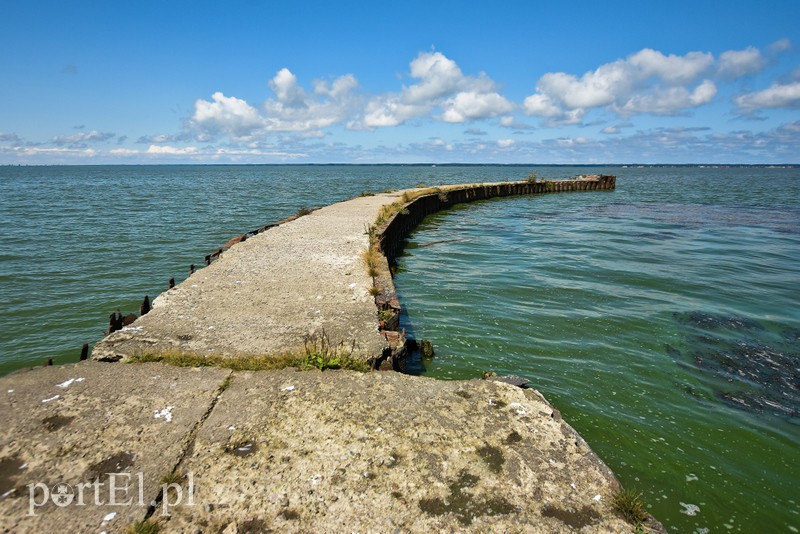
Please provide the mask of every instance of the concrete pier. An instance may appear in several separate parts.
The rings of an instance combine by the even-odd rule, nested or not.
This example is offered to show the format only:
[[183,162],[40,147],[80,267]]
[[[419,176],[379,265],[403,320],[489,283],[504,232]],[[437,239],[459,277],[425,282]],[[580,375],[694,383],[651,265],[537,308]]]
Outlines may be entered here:
[[[191,355],[195,364],[207,357],[217,362],[304,352],[308,338],[324,331],[333,343],[343,342],[362,361],[378,363],[393,343],[393,359],[403,353],[402,335],[388,317],[399,307],[388,266],[400,249],[400,241],[425,215],[457,203],[514,194],[613,189],[613,176],[561,182],[520,182],[447,187],[364,196],[323,208],[238,241],[227,250],[210,255],[206,266],[155,299],[150,311],[96,344],[90,361],[18,371],[0,379],[0,531],[5,532],[145,532],[144,525],[168,532],[566,532],[627,532],[633,529],[611,505],[620,485],[610,470],[539,392],[491,380],[443,381],[397,373],[313,370],[242,371],[216,367],[178,367],[161,363],[124,363],[148,354]],[[664,531],[651,517],[641,527],[649,531]],[[366,260],[369,249],[378,253],[378,259]]]
[[[334,345],[343,344],[356,357],[368,362],[379,358],[390,343],[379,331],[378,309],[399,312],[387,262],[393,260],[406,234],[428,214],[461,203],[513,195],[613,189],[616,181],[609,175],[564,181],[506,182],[422,188],[359,197],[322,208],[236,243],[206,268],[195,271],[186,280],[158,296],[147,314],[96,343],[91,356],[95,360],[118,361],[145,354],[170,353],[232,357],[262,355],[279,357],[304,351],[307,340],[324,333]],[[363,256],[372,245],[383,257],[371,275]]]

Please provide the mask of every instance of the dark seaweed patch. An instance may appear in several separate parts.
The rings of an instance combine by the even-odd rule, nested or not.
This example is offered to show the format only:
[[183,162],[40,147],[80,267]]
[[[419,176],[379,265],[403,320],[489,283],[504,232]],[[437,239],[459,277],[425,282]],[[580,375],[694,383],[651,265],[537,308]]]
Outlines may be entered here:
[[516,431],[512,431],[507,437],[505,441],[508,445],[519,442],[522,440],[522,436],[517,432]]
[[125,472],[135,462],[135,455],[127,451],[120,451],[89,467],[84,474],[84,479],[93,482],[97,480],[102,483],[107,479],[109,473],[118,473]]
[[730,406],[753,413],[795,417],[800,416],[800,356],[791,340],[791,329],[784,329],[779,336],[774,332],[767,331],[758,321],[743,317],[729,317],[694,311],[674,315],[676,320],[687,327],[684,337],[685,354],[670,345],[666,347],[668,354],[677,360],[688,359],[693,362],[695,368],[725,380],[727,386],[714,392],[714,396]]
[[505,458],[501,450],[496,447],[487,445],[478,449],[477,452],[481,459],[486,463],[490,470],[496,473],[500,473],[502,471],[502,467],[505,462]]
[[800,342],[800,329],[786,328],[781,333],[784,340],[789,343],[795,343]]
[[575,529],[579,529],[597,523],[601,516],[598,512],[590,507],[586,506],[576,510],[559,508],[548,504],[542,511],[542,516],[546,517],[555,518]]
[[430,515],[438,515],[453,514],[462,526],[470,526],[475,518],[481,516],[509,514],[517,509],[502,497],[488,497],[484,495],[475,495],[467,489],[474,487],[479,482],[480,478],[465,471],[461,471],[458,479],[449,485],[450,493],[448,499],[434,498],[419,500],[419,506],[422,511]]
[[706,330],[715,330],[724,329],[762,331],[764,327],[756,321],[745,317],[718,315],[700,311],[692,311],[680,313],[676,312],[673,315],[677,321],[683,324]]
[[15,483],[18,477],[22,472],[21,467],[26,463],[18,457],[16,454],[9,457],[0,459],[0,495],[3,495],[10,491],[15,487]]
[[249,518],[241,522],[238,526],[238,533],[243,534],[257,534],[271,531],[263,520],[259,518]]
[[55,431],[68,425],[76,418],[68,416],[53,415],[45,418],[41,421],[45,429],[51,432]]

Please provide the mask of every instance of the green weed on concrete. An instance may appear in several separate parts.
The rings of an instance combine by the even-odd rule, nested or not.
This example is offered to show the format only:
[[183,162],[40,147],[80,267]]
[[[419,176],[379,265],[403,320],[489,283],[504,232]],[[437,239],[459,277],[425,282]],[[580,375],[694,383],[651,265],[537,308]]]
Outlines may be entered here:
[[303,369],[345,369],[365,372],[371,370],[371,363],[353,355],[354,343],[348,351],[343,343],[333,344],[324,330],[321,334],[306,337],[304,351],[292,353],[232,356],[210,355],[201,355],[177,351],[167,351],[144,353],[126,360],[129,363],[138,363],[157,362],[180,367],[215,367],[231,369],[237,371],[252,371],[275,370],[291,367]]
[[359,371],[367,371],[371,368],[368,362],[353,357],[355,345],[355,340],[349,349],[345,347],[344,342],[337,344],[331,343],[330,339],[324,329],[320,335],[308,337],[305,341],[305,357],[300,368],[313,368],[321,370],[332,369],[347,369]]
[[641,498],[642,494],[629,489],[616,492],[612,497],[612,506],[614,510],[629,523],[635,526],[639,526],[648,518],[648,514],[645,508],[645,505]]

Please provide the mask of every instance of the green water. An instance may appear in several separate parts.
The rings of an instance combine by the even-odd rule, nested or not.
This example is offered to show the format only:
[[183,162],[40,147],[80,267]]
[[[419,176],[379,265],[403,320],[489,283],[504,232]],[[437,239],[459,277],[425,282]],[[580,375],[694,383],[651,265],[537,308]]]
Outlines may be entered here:
[[426,375],[449,379],[475,377],[483,370],[523,375],[555,405],[627,486],[642,492],[651,512],[673,532],[796,532],[800,525],[800,306],[800,177],[796,170],[650,169],[643,171],[620,170],[616,193],[568,194],[487,201],[431,216],[413,233],[400,260],[396,283],[406,314],[403,325],[417,337],[433,340],[437,356],[422,363]]
[[[566,178],[581,173],[601,172],[618,175],[617,192],[564,194],[484,202],[428,218],[409,243],[396,282],[408,314],[404,326],[435,342],[438,356],[425,364],[427,374],[444,378],[475,377],[484,369],[522,374],[547,396],[627,485],[643,492],[654,514],[675,532],[701,531],[786,532],[799,527],[798,347],[800,336],[800,169],[607,168],[539,166],[534,169],[544,178]],[[302,206],[320,206],[369,191],[425,185],[523,179],[535,167],[517,166],[166,166],[0,167],[0,374],[52,358],[58,363],[77,361],[82,342],[101,339],[110,311],[135,312],[145,293],[153,297],[165,289],[170,276],[183,281],[191,263],[201,266],[204,256],[235,235],[296,213]]]
[[234,236],[297,213],[300,208],[326,205],[369,191],[409,187],[421,181],[431,185],[526,177],[531,167],[437,166],[218,166],[96,166],[0,167],[0,374],[25,366],[38,365],[51,357],[57,364],[77,360],[83,341],[92,344],[103,336],[110,312],[136,313],[145,294],[152,298],[166,289],[170,277],[179,282],[187,276],[190,264],[202,266],[207,255]]

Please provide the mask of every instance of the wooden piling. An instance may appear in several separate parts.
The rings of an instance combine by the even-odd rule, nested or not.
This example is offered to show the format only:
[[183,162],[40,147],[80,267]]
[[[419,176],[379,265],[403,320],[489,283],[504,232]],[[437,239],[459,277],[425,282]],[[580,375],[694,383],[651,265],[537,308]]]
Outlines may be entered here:
[[143,316],[149,312],[151,308],[149,296],[146,295],[141,305],[140,306],[140,316]]

